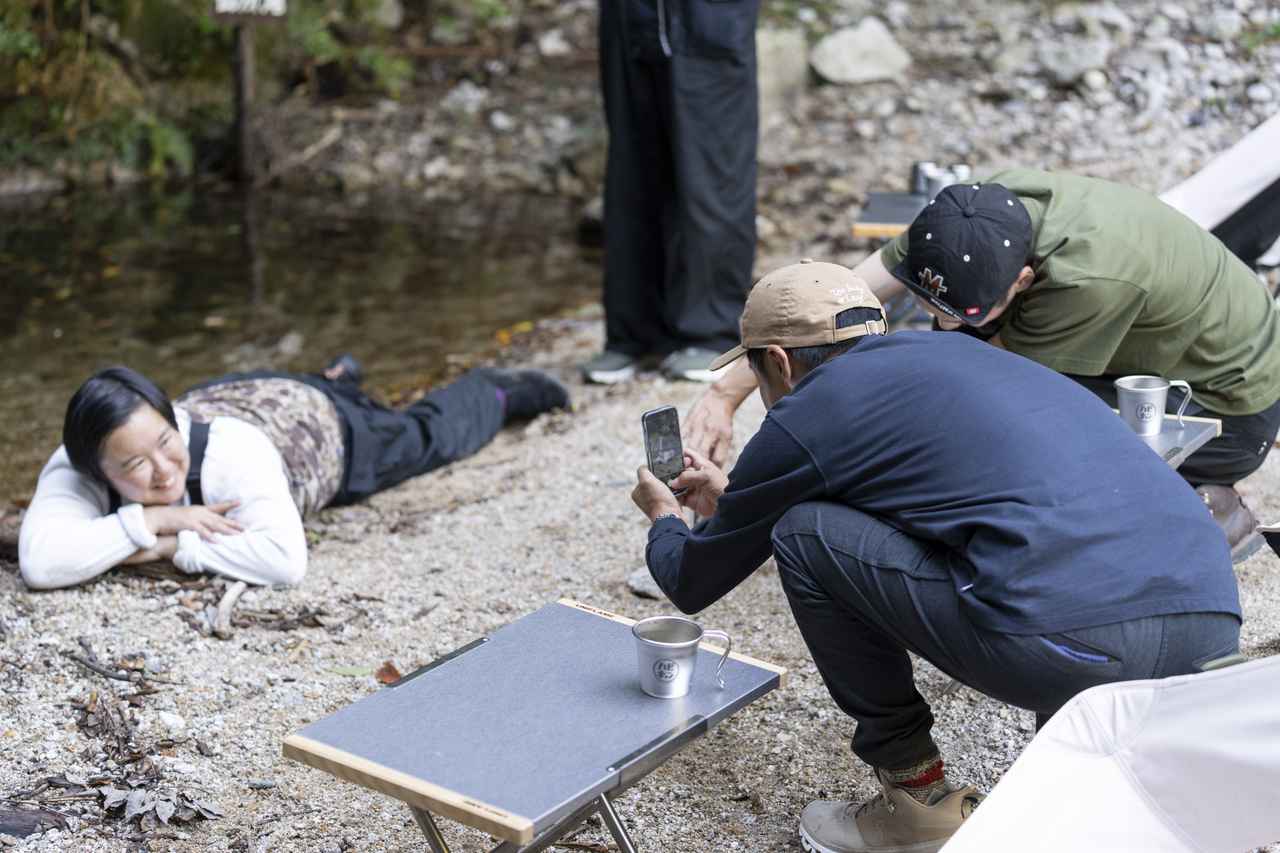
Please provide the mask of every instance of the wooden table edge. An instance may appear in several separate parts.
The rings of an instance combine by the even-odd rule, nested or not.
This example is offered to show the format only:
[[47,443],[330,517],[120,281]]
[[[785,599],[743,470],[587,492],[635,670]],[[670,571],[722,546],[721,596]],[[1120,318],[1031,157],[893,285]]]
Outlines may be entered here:
[[851,229],[852,236],[859,238],[895,238],[909,228],[909,223],[886,223],[860,222],[854,224]]
[[[560,598],[557,603],[580,610],[584,612],[627,625],[634,625],[637,621],[591,605],[585,604],[566,598]],[[731,652],[728,657],[743,663],[776,673],[779,678],[778,688],[785,687],[787,683],[788,669],[747,655],[736,652]],[[709,643],[700,643],[699,647],[716,654],[722,654],[724,649]]]
[[298,734],[287,736],[283,744],[283,756],[328,773],[336,777],[393,797],[406,803],[461,822],[501,839],[521,844],[533,841],[535,824],[531,819],[517,815],[467,796]]

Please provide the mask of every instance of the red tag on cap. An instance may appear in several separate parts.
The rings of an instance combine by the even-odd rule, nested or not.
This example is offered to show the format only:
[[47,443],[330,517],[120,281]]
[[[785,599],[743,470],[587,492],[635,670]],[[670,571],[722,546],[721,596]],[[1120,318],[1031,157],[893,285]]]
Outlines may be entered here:
[[980,312],[980,308],[975,306],[964,309],[964,314],[967,316],[972,316],[976,315]]

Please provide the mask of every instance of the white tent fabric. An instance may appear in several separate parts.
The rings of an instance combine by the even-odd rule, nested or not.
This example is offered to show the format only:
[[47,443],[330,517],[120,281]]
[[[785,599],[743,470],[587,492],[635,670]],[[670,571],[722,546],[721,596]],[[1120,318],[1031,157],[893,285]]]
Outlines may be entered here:
[[1260,125],[1193,175],[1159,196],[1163,201],[1192,219],[1210,232],[1280,177],[1280,113]]
[[1072,699],[1044,726],[982,804],[942,849],[944,853],[996,853],[1012,851],[1111,853],[1239,853],[1280,840],[1280,655],[1213,671],[1158,680],[1124,682],[1091,688]]

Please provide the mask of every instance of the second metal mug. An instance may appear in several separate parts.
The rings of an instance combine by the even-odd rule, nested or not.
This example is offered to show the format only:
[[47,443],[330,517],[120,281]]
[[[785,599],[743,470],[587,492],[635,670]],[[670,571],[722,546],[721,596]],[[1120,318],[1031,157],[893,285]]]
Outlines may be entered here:
[[1117,396],[1118,410],[1123,420],[1138,434],[1144,436],[1158,435],[1161,431],[1166,407],[1167,395],[1170,388],[1176,386],[1185,392],[1177,413],[1179,426],[1183,426],[1183,414],[1191,399],[1191,389],[1188,383],[1178,380],[1168,380],[1161,377],[1148,375],[1131,375],[1114,380]]
[[675,616],[659,616],[642,620],[633,625],[633,634],[636,640],[640,686],[645,693],[656,698],[678,698],[689,692],[696,665],[698,646],[705,637],[723,638],[724,650],[718,662],[716,673],[717,682],[721,688],[725,687],[721,672],[732,647],[731,637],[723,630],[705,630],[693,620]]

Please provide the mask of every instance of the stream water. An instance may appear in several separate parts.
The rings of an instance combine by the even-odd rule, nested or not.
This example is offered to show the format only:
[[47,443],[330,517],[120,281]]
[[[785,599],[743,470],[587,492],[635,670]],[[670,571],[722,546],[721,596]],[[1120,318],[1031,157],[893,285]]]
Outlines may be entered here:
[[179,192],[83,193],[0,211],[0,361],[0,508],[30,496],[41,466],[60,441],[62,415],[71,393],[95,369],[119,362],[143,371],[172,394],[220,373],[256,367],[316,371],[338,353],[349,351],[361,359],[373,389],[425,386],[444,375],[448,363],[493,346],[499,330],[599,298],[599,261],[576,244],[576,204],[555,198],[506,196],[426,207],[388,200],[354,208],[339,199],[277,194],[245,196],[232,190],[200,188]]

